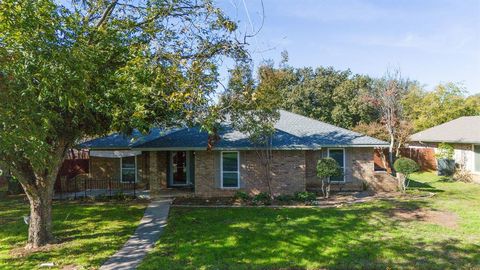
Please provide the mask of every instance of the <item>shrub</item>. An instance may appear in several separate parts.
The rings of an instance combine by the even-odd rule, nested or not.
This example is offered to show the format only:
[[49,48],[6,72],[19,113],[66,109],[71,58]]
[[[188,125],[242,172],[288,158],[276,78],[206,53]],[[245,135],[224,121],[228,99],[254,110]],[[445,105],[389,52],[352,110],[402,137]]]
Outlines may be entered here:
[[441,143],[438,145],[437,152],[434,156],[438,159],[453,159],[454,153],[454,147],[451,145],[447,143]]
[[311,192],[306,192],[306,191],[304,192],[297,192],[295,195],[295,200],[298,201],[307,202],[311,202],[316,200],[316,194]]
[[269,194],[264,192],[260,192],[262,193],[256,194],[253,198],[253,203],[258,204],[260,204],[267,205],[271,203],[271,198]]
[[[323,158],[317,161],[317,176],[321,178],[322,184],[322,192],[324,197],[328,199],[330,192],[330,180],[329,182],[330,177],[338,176],[342,176],[342,172],[341,168],[337,162],[337,161],[332,158],[328,157],[327,158]],[[325,179],[327,179],[327,185],[325,185]]]
[[396,171],[401,173],[408,177],[408,175],[415,172],[419,170],[419,165],[413,160],[409,158],[402,157],[402,158],[397,159],[394,164],[394,167]]
[[324,178],[337,176],[341,176],[342,173],[341,168],[337,162],[337,161],[332,158],[328,157],[327,158],[323,158],[317,161],[317,176]]
[[282,202],[289,202],[294,200],[295,198],[294,196],[290,195],[278,195],[280,196],[276,196],[275,199]]
[[410,180],[409,177],[410,174],[415,172],[419,170],[419,166],[414,160],[407,158],[403,157],[398,159],[397,159],[394,164],[394,169],[398,172],[402,174],[404,174],[398,177],[400,181],[401,187],[402,192],[405,192],[409,185]]
[[251,196],[246,193],[247,192],[241,191],[237,191],[234,196],[235,199],[239,199],[243,201],[247,201],[251,200]]

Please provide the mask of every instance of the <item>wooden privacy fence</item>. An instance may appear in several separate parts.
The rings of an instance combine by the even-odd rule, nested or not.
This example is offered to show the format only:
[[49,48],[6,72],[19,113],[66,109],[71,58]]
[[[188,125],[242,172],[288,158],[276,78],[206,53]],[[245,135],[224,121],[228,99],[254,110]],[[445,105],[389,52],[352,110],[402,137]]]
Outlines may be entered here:
[[[400,156],[410,158],[418,163],[422,171],[435,170],[437,169],[437,166],[434,149],[432,148],[400,148]],[[382,156],[382,149],[375,149],[374,154],[374,162],[376,170],[383,170],[391,172],[391,168],[389,166],[388,162],[384,162]],[[384,157],[388,160],[388,149],[383,149],[383,153]]]
[[64,179],[69,180],[74,178],[78,175],[87,174],[89,173],[89,159],[66,159],[63,163],[61,168],[58,173],[55,185],[55,191],[61,191],[61,179]]

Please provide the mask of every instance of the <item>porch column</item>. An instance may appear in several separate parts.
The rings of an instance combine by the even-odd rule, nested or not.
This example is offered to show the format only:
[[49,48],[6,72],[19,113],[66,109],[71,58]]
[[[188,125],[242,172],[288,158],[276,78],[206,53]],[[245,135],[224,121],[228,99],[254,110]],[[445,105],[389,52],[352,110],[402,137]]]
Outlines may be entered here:
[[168,152],[157,152],[157,160],[158,160],[157,164],[158,168],[157,175],[160,189],[166,189],[167,187],[167,174],[168,160],[167,158]]
[[157,197],[159,195],[160,187],[160,178],[158,164],[159,164],[158,159],[158,153],[154,151],[150,151],[152,152],[149,152],[149,177],[150,193],[150,197],[153,198]]

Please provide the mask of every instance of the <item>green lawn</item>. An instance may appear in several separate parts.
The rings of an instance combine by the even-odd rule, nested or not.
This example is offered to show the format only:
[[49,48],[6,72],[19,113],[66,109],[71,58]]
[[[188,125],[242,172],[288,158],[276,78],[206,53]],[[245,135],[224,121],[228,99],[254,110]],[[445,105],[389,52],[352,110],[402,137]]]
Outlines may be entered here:
[[[378,201],[340,208],[320,209],[224,208],[172,208],[167,228],[154,250],[141,265],[140,269],[313,269],[321,268],[338,269],[406,269],[480,269],[480,185],[444,182],[432,173],[415,174],[412,193],[417,194],[431,192],[436,193],[432,198],[411,200]],[[448,226],[441,225],[443,221],[427,220],[414,216],[403,219],[393,214],[398,211],[410,213],[435,211],[453,217],[453,223]]]
[[77,202],[71,202],[55,203],[53,208],[55,236],[62,240],[61,244],[53,246],[47,251],[34,253],[18,258],[18,252],[11,253],[11,249],[18,250],[25,245],[27,237],[27,226],[23,220],[23,215],[28,215],[28,205],[22,197],[0,199],[0,269],[37,269],[41,263],[52,262],[59,267],[70,266],[76,266],[80,269],[88,269],[97,268],[117,250],[121,247],[133,232],[141,219],[146,205],[142,203],[89,203],[81,204]]

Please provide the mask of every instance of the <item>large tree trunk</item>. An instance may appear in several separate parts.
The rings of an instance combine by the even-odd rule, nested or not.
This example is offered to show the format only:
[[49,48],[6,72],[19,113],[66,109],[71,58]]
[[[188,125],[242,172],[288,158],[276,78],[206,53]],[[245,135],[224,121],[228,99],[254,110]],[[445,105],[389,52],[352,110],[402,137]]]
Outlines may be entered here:
[[30,214],[28,234],[28,239],[26,249],[32,249],[40,247],[53,242],[54,238],[52,232],[52,204],[54,189],[54,184],[58,173],[63,161],[66,151],[66,147],[59,147],[53,151],[50,159],[46,160],[43,168],[35,170],[35,168],[29,160],[24,159],[17,163],[14,163],[14,172],[19,180],[30,202]]
[[52,233],[52,210],[53,188],[52,184],[50,188],[49,182],[47,187],[34,191],[27,191],[27,195],[29,199],[30,203],[30,216],[28,234],[27,249],[32,248],[37,248],[52,242],[54,239]]

